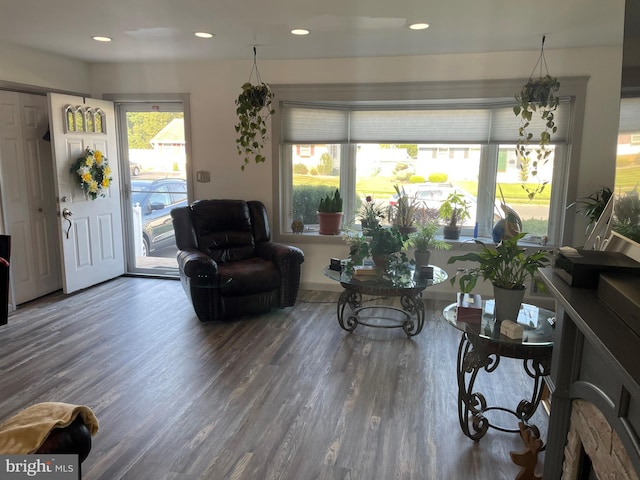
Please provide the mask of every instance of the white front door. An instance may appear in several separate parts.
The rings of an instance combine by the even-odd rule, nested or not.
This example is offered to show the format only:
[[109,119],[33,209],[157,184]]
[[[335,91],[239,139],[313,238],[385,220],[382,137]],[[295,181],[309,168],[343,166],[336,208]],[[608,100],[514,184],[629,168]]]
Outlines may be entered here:
[[[65,293],[70,293],[118,276],[124,273],[124,263],[119,171],[117,154],[115,120],[113,103],[96,99],[49,93],[49,115],[51,126],[51,137],[56,175],[56,193],[58,201],[59,222],[63,261],[63,289]],[[78,175],[70,170],[75,161],[82,156],[87,148],[101,152],[108,159],[112,180],[105,197],[99,197],[93,200],[85,194],[78,181]]]

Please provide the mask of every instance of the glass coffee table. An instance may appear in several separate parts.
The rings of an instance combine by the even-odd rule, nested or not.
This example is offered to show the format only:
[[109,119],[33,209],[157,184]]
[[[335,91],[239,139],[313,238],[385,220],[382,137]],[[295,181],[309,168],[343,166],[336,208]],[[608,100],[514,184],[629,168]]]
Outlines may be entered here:
[[[554,312],[523,303],[518,316],[518,323],[524,327],[523,337],[519,339],[512,339],[500,333],[500,323],[496,321],[493,312],[493,300],[484,300],[481,321],[458,321],[457,316],[457,305],[453,303],[444,309],[443,316],[448,323],[462,332],[457,361],[458,403],[460,425],[465,435],[476,441],[482,438],[490,427],[505,432],[519,432],[519,428],[507,428],[491,423],[485,414],[493,410],[503,411],[513,415],[533,430],[539,439],[540,433],[536,426],[527,423],[538,407],[542,396],[545,376],[549,376],[553,344]],[[473,390],[477,375],[483,369],[490,374],[498,367],[501,357],[522,359],[525,372],[534,380],[533,392],[531,398],[521,400],[515,411],[501,406],[488,406],[484,394]]]
[[[341,272],[325,267],[323,273],[329,278],[340,283],[344,289],[339,298],[337,306],[337,314],[339,325],[345,330],[352,332],[358,325],[362,325],[378,328],[402,328],[408,337],[419,334],[423,328],[425,316],[424,304],[422,300],[422,293],[427,287],[441,283],[447,280],[447,273],[441,268],[431,265],[426,274],[420,274],[410,264],[400,271],[380,271],[375,274],[361,277],[354,275],[352,269],[347,267]],[[363,305],[362,295],[386,297],[400,297],[401,308],[388,305]]]

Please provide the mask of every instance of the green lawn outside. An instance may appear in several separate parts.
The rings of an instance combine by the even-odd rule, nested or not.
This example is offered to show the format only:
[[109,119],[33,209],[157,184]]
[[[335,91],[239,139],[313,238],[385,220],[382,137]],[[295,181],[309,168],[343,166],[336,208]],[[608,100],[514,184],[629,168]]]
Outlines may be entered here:
[[[387,177],[369,177],[371,178],[361,179],[356,183],[356,190],[364,195],[372,195],[373,198],[379,200],[387,200],[395,193],[392,180]],[[530,201],[527,196],[527,192],[522,187],[519,183],[514,184],[500,183],[506,202],[510,205],[515,204],[532,204],[545,205],[549,203],[550,199],[551,188],[547,187],[542,193],[537,195]],[[303,175],[293,174],[293,185],[323,185],[339,187],[339,177],[335,176]],[[454,184],[458,187],[469,192],[477,192],[477,182],[467,181],[461,181]],[[535,184],[529,184],[530,187],[535,187]],[[640,177],[640,166],[638,173]],[[411,185],[407,183],[404,185]]]
[[[508,205],[519,204],[546,205],[548,204],[550,200],[551,189],[548,185],[543,192],[537,195],[531,200],[529,200],[527,192],[522,188],[522,184],[518,183],[500,183],[499,185],[502,190],[505,200]],[[461,188],[470,192],[477,192],[477,182],[462,181],[455,184]],[[526,184],[531,189],[535,188],[537,184]],[[498,198],[501,196],[498,189],[497,194]]]
[[624,193],[629,192],[640,185],[640,165],[629,166],[617,168],[615,180],[615,193]]

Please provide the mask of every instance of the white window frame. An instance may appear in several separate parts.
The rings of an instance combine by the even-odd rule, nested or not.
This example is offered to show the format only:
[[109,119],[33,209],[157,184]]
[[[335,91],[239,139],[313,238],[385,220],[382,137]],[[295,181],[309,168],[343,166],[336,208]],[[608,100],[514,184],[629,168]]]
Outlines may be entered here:
[[[275,95],[274,102],[276,106],[283,102],[309,102],[382,101],[395,102],[440,99],[444,100],[455,99],[500,98],[512,97],[514,92],[519,91],[526,79],[509,80],[448,82],[419,82],[386,84],[271,85]],[[567,198],[575,198],[577,185],[567,179],[577,176],[585,106],[587,77],[568,77],[559,79],[561,86],[560,95],[571,98],[572,108],[567,147],[558,144],[555,158],[549,214],[549,245],[561,245],[571,240],[575,213],[566,210]],[[292,219],[292,158],[285,153],[292,150],[282,142],[279,109],[277,109],[272,121],[274,190],[274,239],[293,241],[290,226]],[[346,219],[354,216],[351,191],[355,176],[355,162],[349,162],[348,157],[355,154],[355,144],[342,144],[340,188],[345,200],[344,209]],[[483,145],[480,172],[480,181],[495,183],[496,177],[498,145]],[[309,235],[297,235],[295,240],[302,243],[311,242],[334,243],[342,240],[331,236]],[[493,209],[493,199],[485,199],[486,195],[478,195],[478,210],[485,213],[488,208]],[[491,225],[479,226],[485,234]]]

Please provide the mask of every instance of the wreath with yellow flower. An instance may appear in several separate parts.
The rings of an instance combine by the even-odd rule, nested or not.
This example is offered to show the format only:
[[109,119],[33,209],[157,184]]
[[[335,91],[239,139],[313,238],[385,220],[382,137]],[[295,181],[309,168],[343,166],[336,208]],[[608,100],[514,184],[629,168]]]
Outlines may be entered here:
[[83,156],[76,160],[70,169],[70,173],[75,173],[80,185],[85,193],[94,201],[98,196],[102,197],[106,197],[106,190],[109,186],[112,180],[111,173],[107,158],[98,150],[92,150],[88,147]]

